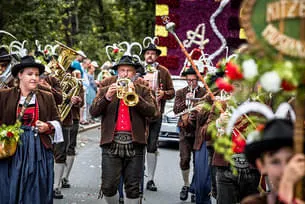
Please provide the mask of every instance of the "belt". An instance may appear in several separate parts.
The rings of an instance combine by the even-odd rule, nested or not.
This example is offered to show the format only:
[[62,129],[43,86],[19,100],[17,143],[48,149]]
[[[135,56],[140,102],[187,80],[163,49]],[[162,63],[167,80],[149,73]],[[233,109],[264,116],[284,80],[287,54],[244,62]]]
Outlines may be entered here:
[[116,132],[114,135],[114,142],[121,144],[128,144],[132,143],[132,136],[130,132]]

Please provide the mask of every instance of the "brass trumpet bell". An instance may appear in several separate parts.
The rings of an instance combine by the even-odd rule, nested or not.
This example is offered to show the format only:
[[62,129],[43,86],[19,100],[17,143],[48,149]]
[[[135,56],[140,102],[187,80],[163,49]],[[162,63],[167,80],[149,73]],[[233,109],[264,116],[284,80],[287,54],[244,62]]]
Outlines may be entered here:
[[121,78],[116,81],[117,90],[117,98],[122,99],[125,104],[125,105],[130,106],[134,106],[139,102],[139,98],[138,96],[133,89],[129,87],[129,85],[131,82],[131,80],[127,78]]
[[132,92],[127,92],[124,97],[123,99],[123,103],[124,101],[125,105],[130,106],[131,106],[131,107],[136,105],[139,101],[139,97],[138,96],[135,92],[131,91]]

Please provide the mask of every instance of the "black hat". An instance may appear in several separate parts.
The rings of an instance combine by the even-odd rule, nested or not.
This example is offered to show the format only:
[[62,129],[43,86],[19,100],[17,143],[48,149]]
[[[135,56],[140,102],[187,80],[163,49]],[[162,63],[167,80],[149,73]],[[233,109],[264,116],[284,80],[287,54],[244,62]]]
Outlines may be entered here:
[[245,150],[245,154],[248,160],[251,164],[255,166],[255,160],[260,157],[262,153],[269,151],[274,151],[278,150],[283,147],[292,147],[293,143],[293,133],[294,129],[293,124],[290,120],[284,119],[275,119],[270,121],[266,124],[261,136],[261,139],[259,140],[254,141],[246,145]]
[[144,68],[143,67],[137,58],[126,55],[123,56],[122,56],[118,63],[115,64],[112,68],[113,70],[117,70],[120,65],[129,65],[135,67],[136,71],[136,72],[140,72],[141,66],[144,71]]
[[156,51],[157,55],[159,56],[161,54],[161,50],[157,48],[155,44],[151,43],[150,42],[148,47],[143,49],[142,53],[143,53],[144,55],[147,50],[152,50]]
[[6,48],[2,47],[0,49],[0,62],[10,62],[11,60],[11,56],[7,50]]
[[195,74],[196,76],[196,73],[192,66],[187,66],[187,68],[186,66],[184,70],[181,74],[182,76],[191,75]]
[[14,77],[16,77],[18,73],[19,72],[23,69],[26,68],[35,67],[39,69],[39,73],[40,75],[44,72],[45,68],[44,65],[39,63],[35,62],[35,58],[32,56],[26,56],[22,58],[21,57],[21,62],[12,67],[12,68],[11,72]]

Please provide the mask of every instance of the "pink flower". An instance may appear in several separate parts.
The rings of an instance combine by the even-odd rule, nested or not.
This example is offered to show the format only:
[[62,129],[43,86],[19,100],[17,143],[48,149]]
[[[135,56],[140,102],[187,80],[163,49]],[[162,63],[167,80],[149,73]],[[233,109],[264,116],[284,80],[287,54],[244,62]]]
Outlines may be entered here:
[[227,75],[229,79],[234,80],[239,80],[243,78],[243,74],[241,72],[239,66],[235,64],[232,62],[228,62],[226,65],[226,75]]
[[215,83],[216,83],[216,86],[221,90],[225,90],[223,91],[229,92],[233,91],[234,87],[223,78],[218,78]]

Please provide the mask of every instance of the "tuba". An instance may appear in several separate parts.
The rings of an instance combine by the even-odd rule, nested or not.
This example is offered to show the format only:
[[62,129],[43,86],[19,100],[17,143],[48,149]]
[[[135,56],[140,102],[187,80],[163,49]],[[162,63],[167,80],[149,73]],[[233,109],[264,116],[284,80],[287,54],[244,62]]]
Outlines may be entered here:
[[63,96],[63,100],[62,104],[57,107],[59,107],[60,117],[61,121],[64,121],[70,111],[72,107],[71,98],[74,96],[78,96],[82,87],[81,81],[75,77],[71,76],[71,74],[66,72],[70,66],[70,65],[74,59],[75,59],[78,54],[76,51],[57,41],[56,42],[59,46],[59,53],[58,58],[56,63],[55,64],[53,60],[51,67],[50,65],[49,67],[56,78],[58,78],[60,82],[60,86],[62,90]]
[[60,84],[61,88],[62,88],[63,98],[63,103],[57,107],[59,107],[60,117],[62,122],[65,118],[66,118],[72,107],[71,98],[74,96],[78,96],[80,92],[82,85],[81,86],[81,81],[74,77],[69,73],[66,73],[64,77]]
[[134,106],[139,102],[139,98],[138,96],[132,88],[130,87],[129,86],[131,82],[131,80],[127,78],[119,78],[116,83],[117,91],[117,98],[122,99],[125,104],[125,105],[130,106]]

